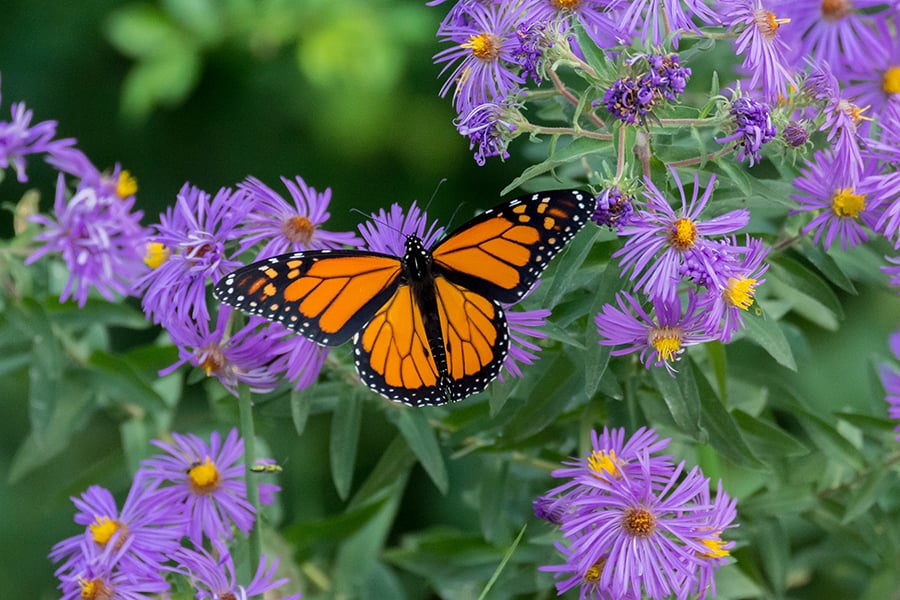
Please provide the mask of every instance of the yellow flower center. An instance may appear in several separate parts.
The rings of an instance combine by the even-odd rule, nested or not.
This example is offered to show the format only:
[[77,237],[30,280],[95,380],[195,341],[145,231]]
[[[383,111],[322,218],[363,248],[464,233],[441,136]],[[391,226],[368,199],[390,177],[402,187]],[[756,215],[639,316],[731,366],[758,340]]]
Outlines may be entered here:
[[227,360],[220,346],[216,345],[211,345],[203,351],[204,358],[201,361],[199,366],[204,369],[207,376],[210,376],[214,373],[218,372],[227,364]]
[[778,19],[773,12],[763,9],[757,9],[754,14],[757,27],[765,40],[770,41],[774,39],[780,25],[791,22],[789,18],[784,18]]
[[618,462],[616,458],[614,449],[608,452],[595,450],[588,458],[588,466],[591,471],[600,475],[608,474],[617,479],[621,477],[618,467]]
[[100,545],[105,546],[117,531],[119,531],[119,522],[105,517],[96,516],[94,523],[89,526],[92,537],[95,542]]
[[144,259],[145,264],[149,267],[154,270],[158,268],[167,261],[170,254],[169,248],[163,244],[158,242],[148,242],[146,252]]
[[192,464],[188,471],[189,480],[193,491],[198,494],[205,494],[215,491],[219,485],[219,473],[214,462],[207,455],[204,462],[196,462]]
[[607,557],[602,557],[597,561],[584,573],[584,581],[589,584],[595,584],[599,583],[603,570],[607,561]]
[[137,180],[126,170],[122,170],[119,175],[119,176],[116,188],[116,194],[122,199],[135,195],[138,189]]
[[675,357],[681,348],[681,337],[682,333],[680,328],[667,326],[665,327],[652,328],[648,336],[648,340],[651,346],[656,350],[659,361],[672,361]]
[[865,209],[865,194],[855,194],[852,188],[838,188],[832,197],[832,209],[836,216],[841,217],[850,217],[857,220],[860,212]]
[[883,77],[882,85],[884,92],[892,94],[900,94],[900,66],[892,66],[888,68]]
[[297,215],[284,220],[281,227],[282,232],[289,241],[296,243],[309,244],[315,231],[315,226],[309,218]]
[[642,507],[634,507],[626,510],[622,518],[622,526],[625,531],[633,537],[644,538],[650,537],[655,531],[656,519],[653,513]]
[[491,62],[498,58],[502,44],[502,40],[494,34],[487,32],[483,32],[476,35],[471,35],[467,42],[463,43],[461,47],[470,49],[475,57],[485,62]]
[[80,595],[83,600],[110,600],[114,597],[113,590],[101,579],[88,580],[80,578],[79,583],[81,587]]
[[722,294],[726,302],[743,310],[748,310],[753,302],[757,280],[750,278],[741,277],[739,278],[729,277],[725,288]]
[[852,6],[850,0],[822,0],[821,9],[823,17],[826,21],[836,21],[841,19],[848,15],[852,10]]
[[695,243],[697,236],[697,229],[695,224],[688,218],[681,218],[675,221],[669,232],[669,242],[675,249],[682,252],[692,248]]
[[852,119],[855,125],[859,125],[861,120],[871,120],[871,118],[863,116],[862,113],[870,107],[868,106],[861,108],[849,101],[845,100],[840,100],[838,104],[838,108]]
[[707,538],[700,540],[703,545],[709,550],[701,554],[700,553],[701,558],[711,559],[716,558],[722,558],[730,555],[729,551],[723,547],[724,543],[718,536],[718,534],[713,534],[713,537]]
[[582,0],[551,0],[551,5],[555,8],[559,10],[574,10],[578,8]]

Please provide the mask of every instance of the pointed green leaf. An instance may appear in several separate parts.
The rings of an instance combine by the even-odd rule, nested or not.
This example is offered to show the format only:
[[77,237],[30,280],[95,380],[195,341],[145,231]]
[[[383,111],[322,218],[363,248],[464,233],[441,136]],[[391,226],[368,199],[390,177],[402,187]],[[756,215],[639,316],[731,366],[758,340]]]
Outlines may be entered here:
[[505,553],[501,561],[480,594],[478,600],[484,600],[497,580],[512,556],[522,539],[527,528],[527,524],[524,524],[519,533]]
[[858,295],[858,291],[850,278],[844,272],[835,260],[819,246],[814,244],[806,238],[802,242],[802,249],[804,257],[808,260],[833,284],[837,286],[846,292],[854,295]]
[[743,313],[743,319],[745,326],[743,334],[772,356],[774,360],[786,368],[796,371],[797,366],[789,343],[777,320],[768,317],[756,303]]
[[[766,280],[781,283],[783,293],[789,291],[807,299],[815,306],[827,311],[829,316],[836,322],[844,319],[843,308],[840,301],[831,288],[821,278],[799,262],[783,255],[778,255],[770,259],[770,267]],[[826,327],[827,322],[820,318],[815,321]],[[806,317],[812,318],[808,310]]]
[[552,153],[550,157],[542,162],[525,169],[522,174],[501,191],[502,196],[519,187],[525,182],[549,171],[576,161],[585,156],[601,152],[612,153],[612,143],[583,137],[574,140],[569,144]]
[[94,385],[106,396],[122,405],[134,404],[153,414],[166,410],[167,406],[163,399],[151,386],[149,381],[136,371],[135,367],[126,360],[119,356],[97,350],[91,354],[88,364]]
[[865,474],[853,489],[851,499],[847,504],[841,523],[848,524],[868,513],[870,508],[884,495],[888,488],[895,484],[894,477],[888,469],[876,468]]
[[685,366],[685,371],[690,366],[695,378],[700,399],[701,413],[701,426],[707,435],[707,443],[729,460],[737,465],[752,468],[761,468],[762,464],[754,454],[752,450],[743,437],[737,424],[731,414],[715,394],[707,381],[691,362]]
[[339,496],[343,499],[347,499],[351,487],[361,424],[362,403],[356,394],[345,394],[339,398],[332,416],[330,444],[330,461],[332,477]]
[[661,395],[676,425],[687,435],[696,440],[700,440],[700,410],[701,402],[692,368],[685,360],[673,378],[665,368],[652,367],[650,373],[657,389]]
[[507,463],[505,458],[498,455],[485,453],[482,457],[482,466],[479,495],[479,517],[484,538],[491,542],[499,542],[499,537],[505,533],[503,514],[507,498]]
[[418,409],[405,407],[397,407],[396,410],[388,411],[387,416],[397,427],[413,452],[435,485],[442,494],[446,494],[449,485],[448,476],[441,450],[433,430],[428,420],[427,412]]
[[312,404],[312,395],[308,390],[312,388],[308,388],[303,390],[291,390],[289,398],[290,409],[292,421],[296,432],[298,436],[303,434],[310,412]]
[[811,451],[803,444],[780,428],[766,421],[754,417],[739,409],[734,409],[732,414],[743,435],[755,454],[772,462],[788,457],[805,456]]

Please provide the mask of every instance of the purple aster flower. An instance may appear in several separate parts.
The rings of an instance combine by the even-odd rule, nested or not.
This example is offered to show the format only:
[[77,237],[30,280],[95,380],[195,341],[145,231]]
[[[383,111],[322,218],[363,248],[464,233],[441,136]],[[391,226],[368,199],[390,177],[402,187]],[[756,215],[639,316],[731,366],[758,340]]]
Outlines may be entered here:
[[770,101],[787,98],[789,85],[793,84],[793,75],[787,59],[788,48],[779,32],[779,27],[790,20],[778,17],[766,7],[768,3],[761,0],[719,0],[717,6],[730,32],[741,31],[734,42],[735,52],[739,55],[744,55],[742,68],[751,75],[750,86],[755,88],[759,85],[765,98]]
[[829,248],[836,238],[840,239],[842,248],[853,247],[869,239],[864,228],[876,229],[879,216],[878,191],[870,176],[876,172],[877,166],[870,160],[861,171],[846,174],[835,168],[836,160],[831,151],[820,151],[815,153],[813,161],[801,170],[801,175],[794,180],[794,187],[801,193],[790,196],[801,205],[791,212],[817,211],[816,215],[802,230],[803,235],[814,232],[814,243],[818,243],[821,236],[825,234],[825,249]]
[[[89,560],[75,572],[63,574],[60,579],[61,600],[155,600],[169,589],[168,582],[157,574],[149,575],[144,571],[133,572],[115,569],[101,561]],[[89,546],[85,552],[90,553]]]
[[[195,550],[181,548],[173,555],[179,566],[173,570],[188,577],[191,581],[191,587],[195,589],[197,600],[213,600],[242,599],[254,597],[261,597],[269,591],[288,583],[288,578],[274,579],[279,561],[277,557],[273,559],[271,565],[267,567],[268,559],[263,555],[253,578],[247,586],[238,585],[233,559],[227,549],[216,544],[217,558],[202,548]],[[286,600],[296,600],[301,597],[300,593],[282,597]]]
[[81,185],[68,201],[65,178],[59,174],[53,212],[53,216],[35,215],[28,218],[44,228],[33,240],[45,244],[26,259],[25,264],[30,264],[47,254],[58,254],[68,267],[69,277],[61,293],[60,302],[73,297],[81,307],[85,304],[91,286],[105,298],[112,301],[116,294],[127,295],[132,289],[133,283],[145,269],[142,259],[148,233],[140,224],[141,211],[133,211],[134,197],[122,198],[103,194],[89,185]]
[[630,224],[634,211],[631,198],[627,195],[620,191],[618,187],[608,187],[596,196],[597,206],[592,219],[597,225],[605,226],[614,231],[621,232],[624,227]]
[[694,574],[700,566],[699,556],[709,548],[697,538],[697,532],[707,525],[710,506],[696,502],[710,482],[696,466],[683,476],[684,463],[662,472],[655,471],[647,460],[640,458],[641,476],[605,481],[603,494],[584,495],[572,501],[573,514],[568,515],[561,527],[563,534],[572,541],[569,548],[570,561],[579,566],[582,573],[599,566],[600,571],[598,585],[621,595],[631,594],[661,599],[677,593],[680,597],[693,582]]
[[[654,45],[659,46],[671,32],[689,31],[699,35],[703,35],[694,22],[694,17],[706,24],[716,23],[719,19],[715,12],[707,6],[703,0],[633,0],[627,4],[624,11],[617,19],[623,32],[628,37],[639,35],[642,42],[645,46],[648,40]],[[677,34],[673,41],[677,45]]]
[[504,372],[517,379],[524,376],[519,364],[530,365],[537,361],[541,347],[532,341],[532,339],[544,339],[546,335],[541,328],[545,326],[548,318],[552,312],[548,309],[522,310],[511,310],[509,306],[504,306],[505,313],[508,325],[510,338],[509,351],[498,378],[502,383]]
[[787,145],[793,148],[804,146],[807,142],[809,138],[809,131],[803,122],[797,121],[790,121],[784,128],[782,131],[782,137]]
[[866,60],[849,64],[845,76],[853,82],[847,86],[846,94],[854,99],[857,105],[871,107],[873,115],[882,117],[882,121],[900,122],[900,45],[896,32],[891,30],[885,23],[877,29],[874,44],[867,48]]
[[142,469],[148,479],[168,484],[160,487],[156,494],[156,500],[175,519],[183,523],[184,533],[198,547],[202,545],[204,536],[210,540],[219,541],[233,539],[233,526],[245,534],[249,533],[255,522],[254,507],[247,501],[243,459],[244,443],[234,428],[223,443],[219,433],[214,431],[208,445],[196,435],[172,433],[175,443],[171,444],[155,440],[151,442],[165,452],[142,462]]
[[737,159],[742,162],[745,158],[749,157],[749,167],[754,166],[761,158],[760,152],[763,145],[776,137],[777,131],[771,120],[769,107],[765,104],[745,96],[739,96],[732,100],[729,112],[733,120],[731,125],[734,129],[733,133],[723,138],[715,138],[718,143],[734,142],[734,148],[737,152]]
[[547,32],[548,28],[555,27],[550,22],[537,20],[529,20],[520,23],[516,30],[518,41],[518,46],[514,54],[515,61],[522,67],[522,76],[534,80],[537,84],[541,83],[543,78],[545,57],[547,50],[553,46],[553,37]]
[[710,331],[704,315],[697,310],[697,296],[691,292],[686,309],[682,310],[680,301],[676,298],[668,302],[658,297],[653,299],[654,316],[650,316],[635,298],[624,292],[617,297],[618,308],[608,304],[603,307],[595,319],[601,339],[599,344],[616,346],[625,344],[625,348],[611,350],[611,354],[615,356],[639,352],[640,359],[646,368],[664,366],[673,377],[676,372],[672,363],[678,360],[686,347],[703,343],[716,339],[716,331]]
[[712,195],[715,176],[711,177],[705,190],[700,197],[699,173],[695,172],[692,197],[688,204],[684,189],[676,171],[672,169],[672,174],[681,197],[681,209],[679,215],[672,209],[660,190],[647,178],[645,195],[648,205],[636,213],[631,223],[619,233],[628,237],[623,247],[612,256],[619,257],[623,270],[631,269],[631,280],[637,279],[635,287],[653,297],[659,297],[670,302],[675,298],[680,279],[679,270],[688,257],[704,268],[710,280],[720,286],[724,284],[714,266],[714,254],[718,248],[710,236],[731,234],[749,222],[749,211],[741,209],[726,213],[707,221],[697,220]]
[[762,240],[748,237],[747,244],[743,258],[739,261],[733,260],[728,267],[729,274],[723,288],[712,287],[702,294],[698,302],[698,311],[704,314],[708,330],[718,330],[721,342],[728,343],[736,332],[744,326],[742,314],[753,304],[757,287],[766,281],[762,277],[769,265],[764,262],[770,250]]
[[144,291],[142,305],[147,316],[169,328],[179,326],[190,327],[193,323],[204,324],[210,319],[206,300],[208,283],[217,281],[242,264],[233,258],[237,253],[226,251],[226,243],[237,238],[236,227],[244,221],[252,203],[246,192],[221,188],[212,199],[209,194],[186,183],[179,192],[175,205],[162,214],[154,236],[147,249],[146,262],[153,268],[137,284],[137,288]]
[[244,217],[238,232],[241,236],[240,251],[244,251],[258,243],[265,243],[257,255],[256,260],[290,252],[314,249],[337,248],[344,246],[359,246],[360,240],[353,232],[330,232],[320,228],[330,216],[327,210],[331,197],[330,187],[320,194],[297,175],[294,181],[283,177],[281,179],[293,199],[291,203],[256,178],[250,177],[237,187],[246,193],[252,208]]
[[900,171],[889,171],[870,174],[860,182],[860,188],[869,195],[871,203],[873,199],[877,204],[880,215],[875,226],[876,231],[883,234],[886,238],[894,243],[894,249],[900,248]]
[[100,486],[93,485],[79,498],[71,498],[78,511],[74,519],[77,524],[86,526],[83,533],[57,543],[51,551],[50,558],[55,562],[64,562],[56,571],[57,576],[78,571],[86,566],[83,546],[90,547],[95,562],[127,572],[158,576],[160,565],[168,560],[168,554],[177,547],[182,536],[180,528],[171,526],[171,520],[164,505],[157,502],[154,495],[158,482],[149,482],[139,473],[135,479],[120,512],[111,493]]
[[608,48],[617,44],[625,35],[620,27],[617,15],[615,11],[624,4],[623,0],[527,0],[525,4],[529,22],[545,22],[556,23],[569,30],[577,23],[581,25],[592,40],[596,43],[599,48]]
[[[0,121],[0,171],[11,167],[16,171],[17,179],[21,184],[28,181],[26,170],[26,156],[30,154],[45,153],[54,148],[60,149],[70,146],[76,142],[72,139],[53,141],[56,131],[57,122],[53,121],[44,121],[31,126],[33,112],[27,109],[23,101],[11,105],[11,121]],[[2,94],[0,94],[0,103],[2,103]]]
[[652,78],[644,76],[637,78],[626,76],[616,80],[605,92],[603,100],[607,110],[610,114],[627,125],[644,125],[649,114],[659,102],[661,97],[653,83]]
[[586,569],[580,563],[580,557],[571,547],[567,547],[559,542],[554,542],[554,545],[565,561],[558,565],[541,566],[538,570],[554,573],[554,577],[562,580],[556,582],[557,595],[561,595],[578,585],[579,591],[579,600],[640,600],[640,596],[633,591],[624,593],[611,586],[602,584],[601,577],[608,559],[607,555],[602,557],[597,562]]
[[866,22],[861,11],[882,5],[884,0],[779,0],[776,6],[778,14],[790,19],[790,27],[784,30],[785,35],[784,40],[798,58],[811,55],[815,61],[829,63],[841,71],[846,66],[861,61],[865,62],[871,58],[870,47],[875,42],[873,29]]
[[696,500],[698,504],[710,506],[706,524],[699,528],[697,532],[697,539],[706,547],[705,551],[699,554],[700,564],[694,588],[692,593],[697,600],[703,600],[709,592],[713,598],[716,594],[714,574],[716,570],[724,565],[735,543],[734,541],[725,541],[720,537],[726,529],[737,526],[734,522],[737,515],[736,506],[737,500],[729,496],[723,489],[721,479],[717,486],[717,492],[714,499],[710,498],[709,486],[702,488]]
[[270,363],[285,351],[278,343],[284,334],[284,328],[270,326],[268,322],[258,317],[251,317],[247,325],[235,332],[230,333],[229,319],[233,308],[222,305],[219,309],[214,329],[209,331],[209,321],[172,325],[169,329],[169,335],[179,351],[179,360],[159,373],[161,377],[170,374],[183,364],[188,363],[205,371],[208,376],[215,376],[231,394],[237,396],[237,387],[239,383],[247,384],[254,393],[266,393],[273,390],[280,382],[276,369],[270,368]]
[[404,256],[407,236],[414,235],[421,239],[424,247],[429,248],[442,236],[444,229],[434,221],[429,225],[427,214],[417,206],[414,200],[408,211],[404,211],[398,204],[393,203],[389,213],[382,209],[377,213],[372,213],[369,221],[359,225],[359,230],[368,250],[398,256]]
[[507,150],[509,142],[519,135],[520,131],[516,123],[522,120],[518,105],[512,100],[507,99],[496,102],[489,102],[477,105],[466,113],[453,121],[461,135],[470,137],[470,150],[475,148],[474,159],[479,166],[483,166],[487,158],[493,156],[499,156],[503,161],[510,156]]
[[491,3],[473,3],[457,4],[460,14],[454,22],[444,22],[437,33],[442,42],[449,42],[454,45],[437,53],[434,57],[435,63],[444,63],[441,74],[453,69],[440,92],[442,98],[454,87],[454,104],[458,114],[465,114],[474,106],[506,97],[520,86],[524,81],[515,62],[518,40],[516,28],[522,17],[522,7],[518,2]]
[[267,370],[272,373],[284,373],[285,378],[294,383],[294,390],[304,389],[315,383],[328,355],[329,348],[315,343],[286,328],[279,323],[270,323],[272,337],[277,336],[277,331],[283,331],[283,335],[270,351],[274,357]]
[[690,68],[681,66],[679,57],[675,54],[649,54],[638,57],[646,60],[650,68],[646,76],[657,91],[661,96],[671,101],[676,101],[678,95],[684,92],[688,80],[693,72]]

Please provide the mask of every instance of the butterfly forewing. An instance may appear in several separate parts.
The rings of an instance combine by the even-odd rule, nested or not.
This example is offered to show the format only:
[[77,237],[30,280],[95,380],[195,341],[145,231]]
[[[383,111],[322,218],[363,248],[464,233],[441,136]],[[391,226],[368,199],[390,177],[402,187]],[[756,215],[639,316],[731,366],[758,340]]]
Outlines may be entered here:
[[584,225],[595,210],[596,202],[592,196],[578,190],[561,190],[538,193],[518,198],[483,213],[462,226],[434,248],[433,255],[436,267],[451,280],[485,296],[506,303],[515,303],[530,289],[551,260]]
[[393,294],[397,287],[402,268],[400,260],[394,256],[354,251],[325,250],[293,253],[273,257],[241,268],[225,277],[215,288],[214,293],[219,300],[251,314],[281,323],[320,344],[337,345],[351,338]]

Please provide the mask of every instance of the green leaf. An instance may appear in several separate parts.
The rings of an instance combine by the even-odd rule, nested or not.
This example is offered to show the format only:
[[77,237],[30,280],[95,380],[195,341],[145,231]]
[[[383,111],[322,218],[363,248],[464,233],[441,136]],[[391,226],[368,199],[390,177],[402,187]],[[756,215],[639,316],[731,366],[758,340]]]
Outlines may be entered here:
[[406,479],[410,470],[416,461],[415,456],[409,447],[402,434],[398,434],[392,441],[381,455],[379,461],[348,504],[349,509],[370,502],[374,499],[382,496],[386,490],[395,485],[397,481]]
[[741,509],[742,513],[758,515],[769,515],[776,514],[782,516],[794,515],[808,511],[817,506],[819,501],[808,484],[796,484],[794,485],[785,485],[777,489],[766,490],[750,497],[741,499]]
[[854,521],[863,515],[868,514],[869,510],[880,498],[885,497],[885,492],[896,483],[894,476],[889,469],[875,468],[864,475],[853,490],[851,498],[847,505],[841,522],[846,525]]
[[427,417],[427,412],[418,409],[405,407],[397,407],[396,409],[387,412],[387,416],[397,427],[413,452],[435,485],[442,494],[446,494],[449,486],[448,475],[442,454],[436,437]]
[[693,363],[689,363],[684,370],[691,369],[694,373],[700,400],[701,412],[700,422],[702,429],[707,433],[707,443],[736,465],[752,468],[760,468],[762,464],[755,455],[741,434],[740,429],[732,416],[712,390],[704,377],[693,367]]
[[527,181],[554,169],[574,162],[583,157],[600,152],[612,152],[612,145],[608,142],[583,137],[575,139],[569,144],[551,154],[549,158],[524,170],[523,173],[502,190],[501,195],[504,195],[517,188]]
[[162,397],[151,387],[150,382],[141,375],[130,362],[116,355],[97,350],[91,354],[88,364],[94,386],[104,395],[114,400],[121,406],[136,405],[151,413],[158,413],[166,410],[167,406]]
[[361,424],[362,402],[356,394],[345,394],[339,398],[332,416],[330,443],[330,462],[332,477],[339,496],[342,500],[348,497],[352,481]]
[[813,441],[829,459],[840,460],[854,470],[862,470],[866,462],[865,458],[859,449],[854,446],[852,442],[842,435],[834,426],[810,412],[806,412],[798,421]]
[[[573,286],[573,276],[583,264],[594,246],[594,243],[600,234],[600,229],[589,224],[587,231],[580,232],[569,244],[553,262],[550,273],[545,274],[541,284],[534,294],[539,297],[538,302],[539,306],[552,307],[558,305],[564,295],[575,285],[580,285],[581,281],[575,281]],[[552,276],[552,280],[546,280]]]
[[717,168],[723,172],[731,183],[735,184],[742,193],[748,197],[753,194],[751,181],[747,174],[741,166],[734,164],[732,156],[725,156],[714,161]]
[[521,528],[519,533],[504,555],[501,561],[482,591],[477,600],[484,600],[497,580],[512,556],[522,539],[527,527],[527,523]]
[[766,280],[779,283],[779,291],[786,297],[794,297],[795,309],[803,309],[802,305],[797,302],[796,296],[803,296],[811,305],[803,313],[807,318],[829,329],[835,329],[837,321],[844,320],[844,313],[841,303],[831,288],[817,275],[797,261],[783,255],[770,258],[770,267]]
[[810,450],[795,438],[787,433],[782,429],[764,420],[754,417],[739,409],[734,409],[732,415],[744,437],[756,455],[761,457],[772,463],[787,457],[803,456],[809,454]]
[[158,106],[174,106],[183,102],[194,88],[199,80],[201,69],[201,60],[195,49],[183,44],[179,47],[173,45],[168,53],[140,62],[133,66],[124,80],[122,95],[122,111],[131,118],[144,118]]
[[298,436],[303,434],[313,402],[312,394],[308,390],[312,388],[308,388],[303,390],[291,390],[289,398],[291,417],[296,432]]
[[700,396],[691,366],[686,360],[674,377],[664,368],[651,368],[650,373],[657,389],[661,395],[676,425],[687,435],[696,440],[701,440],[700,413]]
[[185,34],[178,30],[158,8],[145,4],[129,4],[113,12],[105,23],[104,32],[108,41],[124,55],[137,59],[159,56],[168,53],[174,45],[184,45]]
[[762,561],[765,570],[773,586],[777,598],[782,598],[787,585],[787,571],[790,564],[790,542],[785,527],[776,518],[768,518],[755,524],[755,538],[758,544],[757,552]]
[[627,280],[622,275],[617,262],[609,261],[596,287],[586,326],[584,343],[587,350],[584,354],[585,358],[585,393],[588,398],[593,397],[599,387],[607,368],[612,346],[599,344],[599,335],[593,316],[599,313],[602,307],[607,304],[614,304],[616,295],[622,288]]
[[835,260],[829,255],[819,246],[814,244],[807,239],[802,239],[802,246],[803,256],[808,260],[833,284],[837,286],[846,292],[854,295],[858,295],[858,291],[850,278],[844,272]]
[[335,544],[355,533],[367,524],[386,502],[386,497],[381,499],[357,506],[346,512],[334,516],[306,521],[296,521],[283,529],[283,536],[296,548],[302,548],[315,543]]
[[755,302],[743,316],[744,326],[743,333],[747,338],[755,343],[768,353],[776,362],[793,371],[797,371],[797,365],[790,345],[778,321],[767,316]]
[[55,297],[44,300],[44,308],[47,316],[54,324],[75,329],[83,329],[96,324],[140,330],[149,328],[150,324],[143,313],[126,303],[115,303],[100,299],[90,298],[82,308],[73,303],[61,303]]
[[500,537],[504,532],[505,521],[503,515],[507,497],[507,464],[506,459],[498,455],[485,453],[482,457],[482,465],[479,496],[479,516],[482,532],[485,539],[491,542],[498,542]]
[[515,414],[504,429],[504,436],[511,440],[519,441],[537,433],[552,423],[573,399],[583,394],[581,380],[574,378],[575,368],[566,354],[558,353],[552,359],[548,356],[543,358],[539,364],[545,369],[544,374],[528,392],[527,400]]

